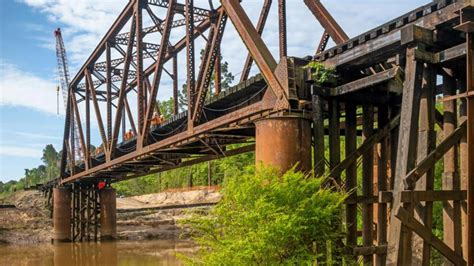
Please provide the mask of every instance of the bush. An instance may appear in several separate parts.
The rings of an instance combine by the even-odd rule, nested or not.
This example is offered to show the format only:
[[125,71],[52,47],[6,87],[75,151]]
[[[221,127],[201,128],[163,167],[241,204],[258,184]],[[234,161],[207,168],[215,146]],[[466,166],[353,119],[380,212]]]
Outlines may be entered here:
[[[201,248],[195,256],[185,257],[185,261],[191,264],[206,265],[261,265],[286,264],[303,265],[313,264],[323,256],[327,254],[326,245],[341,240],[343,235],[341,220],[345,195],[341,193],[328,190],[321,187],[323,179],[316,179],[292,170],[279,177],[276,170],[262,168],[256,173],[245,173],[226,180],[223,190],[223,198],[220,203],[213,208],[207,216],[195,216],[183,223],[192,228],[194,239]],[[332,257],[338,252],[333,252]]]

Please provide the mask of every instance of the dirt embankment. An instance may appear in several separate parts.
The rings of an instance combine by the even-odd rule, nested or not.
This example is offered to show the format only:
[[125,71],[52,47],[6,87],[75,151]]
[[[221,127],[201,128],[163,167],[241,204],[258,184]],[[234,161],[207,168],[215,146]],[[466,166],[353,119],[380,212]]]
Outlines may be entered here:
[[[212,205],[220,200],[221,196],[217,189],[204,187],[199,189],[170,191],[125,198],[117,198],[117,230],[119,239],[126,240],[161,239],[177,239],[186,235],[186,230],[181,228],[178,224],[179,220],[184,219],[194,212],[206,212]],[[41,192],[35,191],[19,191],[4,199],[2,204],[13,204],[16,208],[0,208],[0,243],[9,244],[27,244],[43,242],[50,242],[52,234],[52,223],[46,201]]]
[[18,191],[3,200],[3,204],[11,204],[15,206],[15,208],[0,208],[0,243],[25,244],[50,241],[51,235],[52,223],[50,217],[50,213],[47,207],[46,200],[40,191]]
[[176,239],[187,236],[187,230],[182,228],[178,225],[179,220],[183,219],[196,212],[206,212],[212,204],[216,203],[221,199],[221,194],[214,188],[202,188],[197,190],[179,191],[171,191],[117,199],[117,224],[118,238],[126,240],[163,239]]

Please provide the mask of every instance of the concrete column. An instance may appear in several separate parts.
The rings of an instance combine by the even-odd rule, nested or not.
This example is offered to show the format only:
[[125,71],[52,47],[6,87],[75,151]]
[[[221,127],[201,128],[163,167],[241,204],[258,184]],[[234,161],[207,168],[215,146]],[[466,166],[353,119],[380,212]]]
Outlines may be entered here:
[[115,189],[109,188],[105,188],[100,190],[99,194],[100,200],[100,232],[101,240],[111,240],[116,239],[117,235],[116,226],[116,193]]
[[59,188],[53,188],[53,242],[67,242],[71,241],[71,191],[67,188],[61,187]]
[[256,164],[262,163],[265,165],[276,167],[284,173],[298,163],[297,170],[307,172],[311,171],[311,130],[310,121],[300,117],[282,116],[283,117],[267,118],[255,122],[256,128]]

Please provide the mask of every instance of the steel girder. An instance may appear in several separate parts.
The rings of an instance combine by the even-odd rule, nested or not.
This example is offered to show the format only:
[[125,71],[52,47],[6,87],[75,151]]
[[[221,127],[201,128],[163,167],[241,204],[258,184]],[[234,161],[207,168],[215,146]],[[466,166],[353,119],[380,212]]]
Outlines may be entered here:
[[[249,48],[249,54],[245,62],[241,81],[247,80],[253,60],[257,64],[271,91],[276,95],[277,103],[272,105],[274,110],[283,110],[288,107],[287,79],[274,73],[277,69],[277,60],[271,56],[266,45],[260,37],[264,29],[272,1],[266,0],[263,4],[259,20],[255,28],[251,23],[238,1],[222,1],[222,6],[206,8],[195,7],[192,0],[181,3],[175,0],[132,0],[127,5],[70,84],[64,134],[63,153],[61,164],[61,177],[81,175],[85,177],[95,170],[98,164],[104,163],[113,168],[113,160],[125,155],[119,146],[125,141],[126,129],[130,128],[135,142],[133,151],[138,154],[149,152],[151,146],[156,140],[151,133],[152,120],[163,72],[173,80],[174,114],[178,116],[178,57],[181,52],[186,58],[188,71],[181,71],[187,78],[187,122],[185,127],[190,135],[203,125],[202,117],[212,78],[215,82],[215,95],[221,92],[220,48],[228,17],[241,36],[243,43]],[[279,0],[280,48],[282,55],[286,55],[286,1]],[[200,61],[199,68],[195,68],[194,42],[202,35],[206,48]],[[98,162],[91,146],[94,134],[98,135],[102,144],[98,147],[104,154],[103,162]],[[179,38],[170,39],[171,32],[183,25],[186,29]],[[70,156],[77,148],[84,152],[84,157],[77,162]],[[79,147],[74,146],[72,133],[74,128],[78,128]],[[166,15],[161,18],[153,8],[166,8]],[[164,66],[171,60],[173,64],[172,71],[168,71]],[[152,33],[160,38],[158,42],[148,40]],[[146,15],[153,24],[144,25]],[[82,113],[79,104],[84,105],[85,113]],[[95,128],[91,124],[97,125],[97,133],[91,131]],[[131,104],[132,96],[137,105]],[[260,114],[262,109],[253,111]]]

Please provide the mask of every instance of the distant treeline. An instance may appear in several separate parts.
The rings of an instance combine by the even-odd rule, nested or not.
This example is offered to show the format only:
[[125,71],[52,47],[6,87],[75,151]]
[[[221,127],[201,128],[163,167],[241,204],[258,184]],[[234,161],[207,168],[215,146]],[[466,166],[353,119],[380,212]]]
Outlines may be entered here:
[[47,144],[43,150],[43,154],[41,158],[43,164],[42,164],[35,168],[29,169],[25,169],[24,176],[17,181],[14,180],[4,183],[0,181],[0,195],[8,194],[37,184],[44,183],[58,176],[59,172],[60,152],[57,152],[52,144]]

